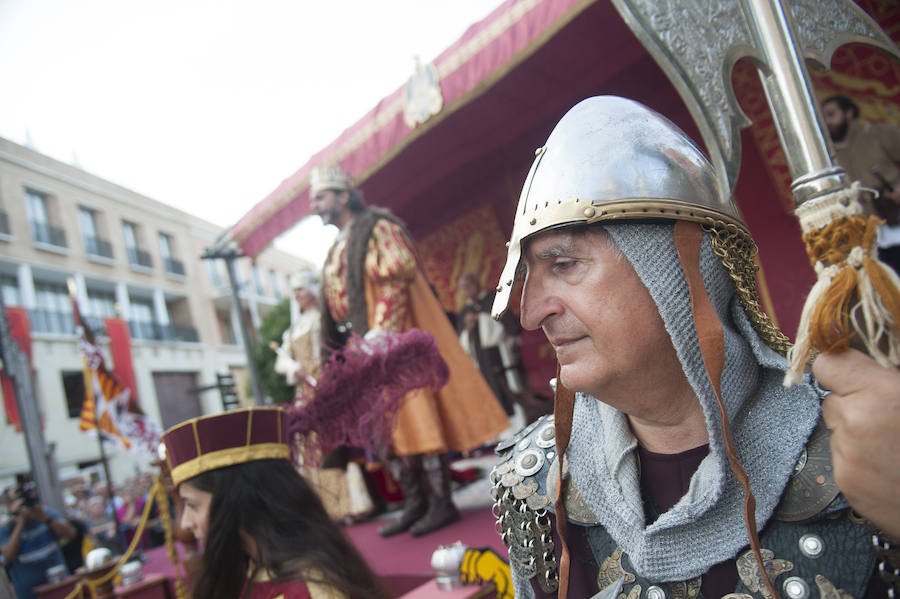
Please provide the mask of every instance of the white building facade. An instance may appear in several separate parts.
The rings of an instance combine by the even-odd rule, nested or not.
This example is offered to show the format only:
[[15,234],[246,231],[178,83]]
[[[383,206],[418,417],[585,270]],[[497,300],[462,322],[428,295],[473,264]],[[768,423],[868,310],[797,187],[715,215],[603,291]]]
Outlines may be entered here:
[[[36,397],[43,417],[43,436],[53,450],[61,476],[95,464],[100,457],[96,440],[80,431],[82,358],[77,346],[67,281],[74,280],[80,310],[99,340],[111,369],[112,365],[102,318],[118,315],[129,323],[138,400],[145,413],[164,429],[193,416],[224,410],[219,392],[196,390],[215,383],[219,374],[231,374],[240,396],[246,387],[247,371],[238,318],[224,261],[200,258],[221,234],[222,228],[0,137],[0,288],[5,306],[24,306],[29,316]],[[252,334],[270,309],[289,295],[289,276],[313,266],[302,259],[270,248],[252,263],[246,258],[236,260],[241,310]],[[9,421],[5,409],[0,411],[0,485],[8,484],[15,475],[30,470],[24,437]],[[109,458],[114,483],[148,467],[149,458],[114,449]]]

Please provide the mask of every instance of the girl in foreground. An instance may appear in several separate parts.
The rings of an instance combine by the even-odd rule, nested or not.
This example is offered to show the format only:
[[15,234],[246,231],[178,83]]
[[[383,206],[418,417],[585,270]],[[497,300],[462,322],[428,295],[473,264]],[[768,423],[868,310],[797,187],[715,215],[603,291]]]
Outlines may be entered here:
[[318,497],[290,463],[290,449],[285,440],[282,410],[275,408],[255,408],[228,412],[183,422],[165,433],[166,457],[176,490],[184,502],[180,525],[191,531],[204,545],[202,569],[194,584],[193,599],[370,599],[383,599],[386,594],[365,562],[328,516]]

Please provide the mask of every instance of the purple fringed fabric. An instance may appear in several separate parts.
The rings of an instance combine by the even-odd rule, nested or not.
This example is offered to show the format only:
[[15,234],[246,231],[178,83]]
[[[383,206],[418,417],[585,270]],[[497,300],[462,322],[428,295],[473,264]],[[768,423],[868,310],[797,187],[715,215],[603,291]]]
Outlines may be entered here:
[[380,454],[390,445],[390,437],[396,415],[409,391],[426,388],[437,392],[449,379],[449,368],[437,349],[435,337],[417,328],[401,333],[385,333],[368,342],[355,334],[340,351],[333,353],[323,365],[322,372],[313,391],[299,400],[303,407],[288,407],[288,434],[300,436],[299,450],[305,463],[318,463],[320,457],[342,445],[360,448]]

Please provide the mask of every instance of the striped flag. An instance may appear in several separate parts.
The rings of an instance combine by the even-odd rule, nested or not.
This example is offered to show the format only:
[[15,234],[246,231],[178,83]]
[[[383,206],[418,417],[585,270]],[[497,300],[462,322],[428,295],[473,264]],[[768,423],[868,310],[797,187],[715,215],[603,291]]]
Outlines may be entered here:
[[85,388],[85,396],[81,411],[80,428],[83,432],[93,431],[98,428],[103,439],[118,442],[127,450],[135,449],[155,455],[162,431],[143,414],[133,397],[131,390],[126,387],[107,369],[103,355],[89,326],[83,321],[76,300],[73,296],[73,313],[78,341],[82,353]]

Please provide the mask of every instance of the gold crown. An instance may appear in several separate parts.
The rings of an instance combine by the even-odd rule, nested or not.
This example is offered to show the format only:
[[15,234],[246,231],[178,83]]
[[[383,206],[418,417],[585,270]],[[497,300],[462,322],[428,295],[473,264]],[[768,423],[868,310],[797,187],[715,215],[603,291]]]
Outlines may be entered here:
[[350,190],[352,187],[352,179],[339,165],[332,166],[321,166],[313,168],[310,174],[310,197],[322,190]]

